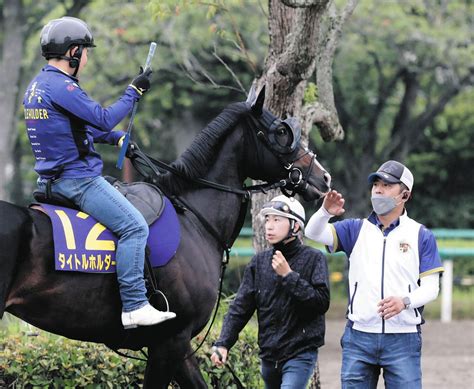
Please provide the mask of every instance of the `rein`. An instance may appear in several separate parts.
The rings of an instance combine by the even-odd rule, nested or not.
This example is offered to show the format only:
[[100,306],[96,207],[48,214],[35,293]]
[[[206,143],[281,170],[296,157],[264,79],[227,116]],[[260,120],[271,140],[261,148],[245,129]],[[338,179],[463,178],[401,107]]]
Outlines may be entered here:
[[[201,186],[212,188],[221,191],[232,193],[243,196],[246,200],[250,199],[251,195],[257,193],[267,193],[267,191],[284,187],[291,181],[285,180],[281,180],[275,183],[271,183],[249,186],[244,185],[244,189],[235,188],[200,178],[192,178],[170,165],[162,161],[155,159],[143,152],[135,145],[130,157],[133,165],[138,172],[145,177],[149,178],[149,175],[145,173],[141,166],[138,166],[137,163],[148,166],[156,176],[158,176],[163,173],[159,171],[160,167],[163,171],[167,171],[187,181],[192,182]],[[152,179],[153,184],[157,182]]]

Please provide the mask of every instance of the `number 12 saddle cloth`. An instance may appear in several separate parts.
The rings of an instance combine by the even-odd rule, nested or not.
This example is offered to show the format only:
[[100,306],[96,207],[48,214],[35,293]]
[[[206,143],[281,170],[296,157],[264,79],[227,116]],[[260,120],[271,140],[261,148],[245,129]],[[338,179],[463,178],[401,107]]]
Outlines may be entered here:
[[[35,192],[35,197],[43,211],[48,215],[51,221],[54,243],[55,269],[61,271],[74,271],[92,273],[112,273],[116,271],[115,253],[118,239],[112,232],[89,215],[79,210],[59,205],[56,198],[51,201],[56,204],[44,203],[52,199],[46,199],[43,193]],[[124,184],[117,180],[107,177],[110,183],[116,187],[143,214],[149,225],[149,236],[147,244],[150,253],[149,257],[152,267],[164,266],[174,255],[179,245],[180,237],[180,227],[176,212],[170,200],[164,196],[159,189],[149,184],[143,183]]]

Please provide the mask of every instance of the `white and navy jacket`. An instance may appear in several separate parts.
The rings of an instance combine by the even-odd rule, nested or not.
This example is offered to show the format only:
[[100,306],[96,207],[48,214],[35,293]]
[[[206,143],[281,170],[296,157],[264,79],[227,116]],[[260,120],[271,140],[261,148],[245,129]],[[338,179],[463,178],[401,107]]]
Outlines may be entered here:
[[377,304],[383,299],[390,296],[405,296],[419,287],[419,279],[426,275],[443,271],[435,239],[431,231],[407,216],[406,212],[394,223],[384,230],[376,215],[372,213],[367,219],[349,219],[332,224],[334,231],[334,244],[333,251],[344,251],[349,259],[349,295],[348,318],[353,324],[353,328],[360,331],[374,333],[398,333],[417,332],[419,325],[423,323],[422,314],[422,307],[404,310],[394,317],[386,321],[379,315]]

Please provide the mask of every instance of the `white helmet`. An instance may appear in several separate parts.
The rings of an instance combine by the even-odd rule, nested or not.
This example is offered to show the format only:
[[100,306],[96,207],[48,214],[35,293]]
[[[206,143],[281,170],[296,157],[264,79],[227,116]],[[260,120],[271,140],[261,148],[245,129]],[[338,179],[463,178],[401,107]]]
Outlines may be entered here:
[[291,219],[295,220],[300,226],[302,231],[304,230],[305,222],[305,211],[303,207],[299,201],[294,198],[290,198],[283,195],[278,195],[280,196],[275,197],[269,202],[264,204],[261,211],[260,210],[260,215],[264,216],[269,215],[279,215]]

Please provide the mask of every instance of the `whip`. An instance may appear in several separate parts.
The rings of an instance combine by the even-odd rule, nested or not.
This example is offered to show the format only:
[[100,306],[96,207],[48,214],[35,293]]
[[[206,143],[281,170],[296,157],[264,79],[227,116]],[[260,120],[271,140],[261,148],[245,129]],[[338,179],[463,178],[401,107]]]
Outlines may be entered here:
[[[124,137],[123,141],[119,155],[116,165],[117,169],[122,169],[124,160],[128,146],[135,116],[137,111],[138,101],[133,102],[132,112],[130,118],[130,119],[126,133]],[[155,42],[151,42],[148,54],[143,72],[146,73],[146,70],[150,67],[152,59],[154,55],[157,44]]]

